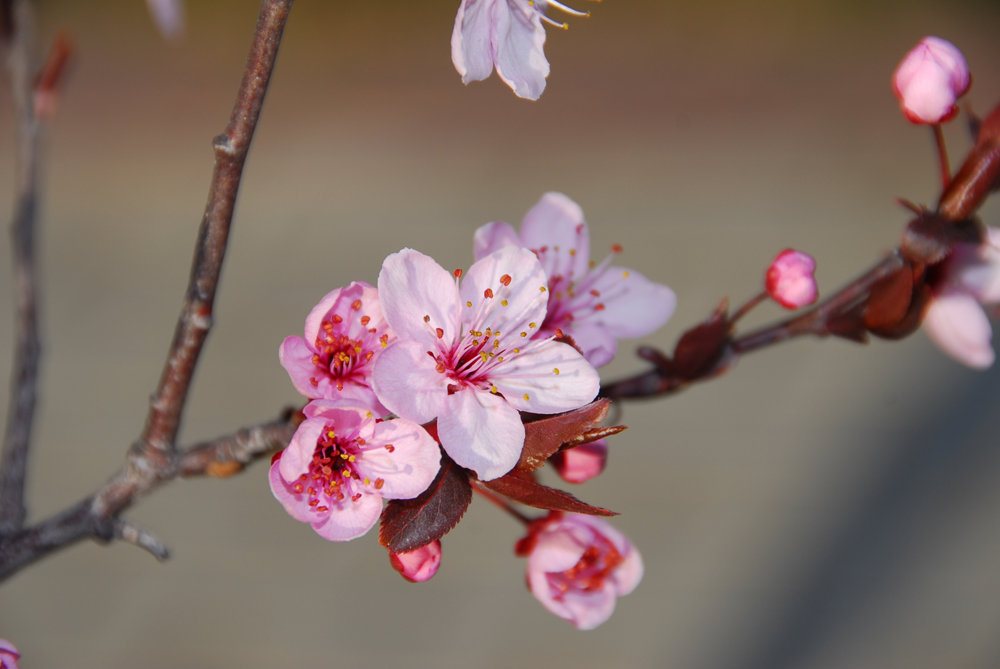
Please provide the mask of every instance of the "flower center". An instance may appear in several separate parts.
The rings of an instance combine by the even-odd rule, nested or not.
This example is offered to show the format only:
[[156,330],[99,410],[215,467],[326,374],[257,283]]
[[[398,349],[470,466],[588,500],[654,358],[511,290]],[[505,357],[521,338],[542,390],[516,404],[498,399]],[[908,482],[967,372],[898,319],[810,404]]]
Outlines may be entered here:
[[[356,436],[351,438],[343,438],[336,435],[333,424],[326,424],[319,438],[307,474],[302,474],[292,487],[296,494],[305,494],[308,498],[308,505],[317,513],[327,513],[332,506],[348,500],[355,502],[361,498],[362,492],[361,485],[362,479],[357,470],[356,462],[362,455],[365,440]],[[376,489],[380,489],[384,483],[383,479],[376,479],[374,485]],[[371,481],[364,480],[365,485]]]
[[[346,335],[335,331],[340,328],[343,321],[341,316],[335,314],[322,323],[322,331],[315,341],[315,350],[319,352],[313,356],[312,363],[321,369],[326,370],[336,379],[335,383],[337,390],[343,390],[345,381],[364,381],[364,373],[357,368],[369,362],[374,354],[374,346],[366,346],[367,340],[377,333],[375,328],[368,329],[367,334],[358,339],[353,339]],[[370,320],[369,316],[361,316],[360,320],[361,326],[367,326]],[[318,379],[310,379],[314,386],[318,385]]]
[[606,537],[595,535],[594,542],[584,552],[578,563],[571,568],[563,572],[547,573],[549,583],[556,593],[554,599],[561,600],[569,591],[586,592],[600,591],[604,586],[604,582],[618,566],[624,562],[624,558],[613,544]]

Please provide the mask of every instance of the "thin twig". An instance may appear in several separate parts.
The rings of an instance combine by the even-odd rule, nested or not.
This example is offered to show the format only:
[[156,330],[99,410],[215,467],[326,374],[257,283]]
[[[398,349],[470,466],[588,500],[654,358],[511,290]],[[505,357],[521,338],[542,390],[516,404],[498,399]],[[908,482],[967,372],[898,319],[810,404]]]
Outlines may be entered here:
[[215,163],[208,200],[200,228],[185,301],[158,387],[152,398],[146,425],[138,446],[148,458],[162,459],[175,450],[176,437],[190,384],[202,347],[211,327],[214,300],[223,262],[243,168],[263,102],[292,0],[263,0],[254,39],[231,117],[225,132],[214,139]]
[[114,524],[114,530],[116,538],[144,549],[150,553],[160,561],[164,561],[170,557],[170,552],[167,546],[163,542],[147,531],[141,529],[123,520],[117,519]]
[[2,461],[0,465],[0,537],[22,528],[26,515],[24,497],[27,461],[36,404],[40,348],[37,317],[38,292],[35,261],[35,222],[37,207],[38,142],[40,126],[33,109],[33,26],[30,0],[17,0],[12,5],[7,61],[15,107],[17,143],[17,199],[11,228],[16,312],[16,345]]
[[[271,453],[287,446],[296,428],[291,412],[287,412],[281,418],[203,443],[171,456],[162,467],[156,470],[156,477],[143,486],[143,479],[117,476],[96,492],[64,511],[34,526],[21,530],[0,542],[0,581],[50,553],[87,538],[109,541],[119,539],[131,540],[121,534],[123,523],[114,515],[96,513],[94,509],[111,509],[117,506],[109,500],[129,499],[133,501],[140,495],[147,494],[160,485],[176,478],[203,475],[219,475],[220,470],[235,473],[251,462],[266,457]],[[148,545],[131,541],[149,550],[151,543],[143,538]],[[231,463],[238,463],[234,470]]]
[[505,498],[492,492],[484,487],[478,482],[473,482],[473,491],[482,496],[493,504],[524,524],[528,526],[534,519],[520,512]]

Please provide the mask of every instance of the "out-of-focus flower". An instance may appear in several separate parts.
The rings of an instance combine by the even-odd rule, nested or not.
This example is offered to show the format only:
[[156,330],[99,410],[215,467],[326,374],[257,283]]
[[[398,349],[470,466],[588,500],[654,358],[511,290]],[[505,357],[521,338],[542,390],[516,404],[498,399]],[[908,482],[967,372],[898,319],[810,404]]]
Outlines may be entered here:
[[432,482],[440,467],[440,452],[436,441],[420,426],[404,419],[377,421],[367,409],[352,407],[343,401],[315,400],[304,409],[306,419],[297,429],[288,447],[275,458],[269,471],[269,481],[273,494],[294,519],[311,524],[319,535],[331,541],[347,541],[365,534],[378,520],[382,507],[382,499],[410,499],[422,493]]
[[543,22],[563,28],[568,26],[550,19],[544,13],[549,5],[573,15],[584,16],[588,14],[570,8],[555,0],[462,0],[457,14],[451,42],[453,63],[465,84],[487,78],[495,66],[498,74],[519,97],[536,100],[543,92],[550,69],[543,50],[546,37]]
[[0,639],[0,669],[19,669],[18,662],[20,654],[12,643],[4,639]]
[[423,582],[428,580],[436,574],[440,565],[442,556],[442,546],[438,540],[411,552],[399,553],[389,552],[390,561],[393,568],[397,571],[407,580],[411,582]]
[[179,40],[183,35],[185,28],[185,5],[184,0],[146,0],[148,8],[161,34],[168,40]]
[[549,458],[549,462],[553,465],[560,477],[570,483],[582,483],[601,474],[606,465],[607,460],[608,444],[604,438],[599,440],[570,449],[558,452]]
[[497,478],[509,472],[520,458],[525,432],[518,410],[547,415],[575,409],[594,399],[599,387],[598,373],[573,347],[547,339],[531,339],[544,321],[547,296],[546,277],[535,255],[523,248],[507,247],[476,262],[460,283],[431,258],[409,248],[389,256],[384,262],[378,282],[384,315],[399,339],[385,349],[375,362],[373,386],[380,401],[393,413],[422,424],[437,418],[437,434],[444,449],[459,465],[474,470],[482,481]]
[[477,260],[508,245],[528,248],[537,255],[545,272],[549,288],[548,309],[542,326],[534,337],[553,337],[557,329],[572,337],[590,363],[596,366],[604,365],[614,357],[617,349],[617,339],[642,337],[658,329],[670,318],[676,306],[676,296],[668,286],[652,282],[634,270],[610,265],[620,246],[599,265],[592,266],[589,253],[589,233],[580,207],[564,194],[549,192],[525,215],[519,235],[508,222],[492,222],[481,227],[475,232],[474,252]]
[[312,309],[305,322],[305,338],[288,336],[279,348],[279,357],[298,392],[310,399],[338,399],[351,400],[373,411],[378,418],[389,414],[377,399],[370,385],[370,377],[374,359],[395,337],[389,329],[381,310],[378,291],[365,282],[352,282],[348,287],[336,289],[328,294]]
[[552,511],[547,517],[530,523],[528,535],[516,543],[516,554],[528,557],[527,578],[530,591],[549,611],[569,621],[582,630],[594,629],[610,618],[614,610],[617,597],[629,594],[639,583],[643,574],[643,563],[638,552],[623,534],[601,519],[590,516]]
[[911,122],[919,124],[937,124],[951,119],[958,113],[956,100],[967,92],[972,82],[967,64],[960,50],[948,41],[929,35],[909,52],[893,74],[893,90],[900,103],[902,111]]
[[936,287],[934,297],[925,315],[924,324],[931,339],[946,353],[967,366],[978,369],[985,369],[991,366],[996,358],[991,344],[992,328],[981,304],[1000,304],[1000,230],[990,227],[983,245],[958,244],[943,267],[944,277]]
[[808,254],[792,249],[786,249],[777,255],[767,270],[765,282],[766,289],[771,298],[787,309],[797,309],[813,303],[819,294],[814,274],[816,266],[814,258]]

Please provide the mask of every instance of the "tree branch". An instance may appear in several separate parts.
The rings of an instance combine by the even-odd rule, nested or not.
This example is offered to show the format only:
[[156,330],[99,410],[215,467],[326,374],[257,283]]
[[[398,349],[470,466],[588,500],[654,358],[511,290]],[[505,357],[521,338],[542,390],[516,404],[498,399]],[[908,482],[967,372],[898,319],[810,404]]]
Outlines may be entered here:
[[17,146],[17,187],[15,211],[11,226],[16,314],[16,344],[2,460],[0,464],[0,537],[22,528],[26,515],[24,497],[27,461],[37,397],[37,386],[40,351],[37,316],[37,281],[35,261],[35,222],[37,206],[38,149],[40,125],[34,114],[33,103],[33,17],[29,0],[18,0],[6,6],[10,9],[8,30],[7,61],[15,107]]

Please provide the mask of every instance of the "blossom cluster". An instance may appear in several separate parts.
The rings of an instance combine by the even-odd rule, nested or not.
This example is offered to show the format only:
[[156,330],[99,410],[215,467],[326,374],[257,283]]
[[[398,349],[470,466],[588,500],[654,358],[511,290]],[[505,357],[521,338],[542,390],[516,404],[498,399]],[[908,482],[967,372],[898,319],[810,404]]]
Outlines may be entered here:
[[[675,310],[676,297],[668,287],[651,281],[635,271],[611,264],[622,248],[618,247],[600,264],[590,262],[589,235],[581,208],[563,194],[547,193],[527,214],[519,232],[503,221],[484,225],[474,233],[474,264],[466,271],[449,272],[428,256],[408,247],[385,258],[375,287],[359,281],[326,294],[307,316],[303,336],[290,336],[280,345],[279,358],[297,391],[310,400],[288,448],[274,457],[268,476],[273,494],[293,518],[310,524],[319,535],[331,541],[347,541],[365,534],[379,521],[383,499],[412,499],[424,492],[439,473],[442,452],[484,483],[505,476],[518,463],[526,439],[522,414],[557,414],[580,408],[596,398],[600,382],[596,367],[612,360],[619,338],[644,336],[662,326]],[[390,553],[392,565],[409,581],[423,581],[434,575],[442,558],[439,541],[409,553]],[[607,446],[602,440],[574,455],[563,453],[553,463],[571,483],[586,480],[602,470]],[[585,627],[610,611],[602,597],[601,614],[586,618]],[[556,600],[531,586],[550,610]],[[600,536],[619,536],[609,529]]]

